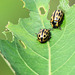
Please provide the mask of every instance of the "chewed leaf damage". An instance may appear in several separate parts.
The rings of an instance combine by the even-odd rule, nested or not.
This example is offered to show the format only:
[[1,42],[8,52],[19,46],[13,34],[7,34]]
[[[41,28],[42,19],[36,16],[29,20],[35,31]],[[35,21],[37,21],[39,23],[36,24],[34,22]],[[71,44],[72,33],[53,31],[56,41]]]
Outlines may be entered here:
[[47,12],[46,11],[44,7],[40,7],[39,10],[41,15],[43,15]]

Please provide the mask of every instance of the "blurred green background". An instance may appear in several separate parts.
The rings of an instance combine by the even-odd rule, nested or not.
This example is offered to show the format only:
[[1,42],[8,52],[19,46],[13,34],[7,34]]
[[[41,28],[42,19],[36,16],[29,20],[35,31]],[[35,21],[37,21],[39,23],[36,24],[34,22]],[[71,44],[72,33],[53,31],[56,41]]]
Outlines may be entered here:
[[14,75],[14,74],[8,66],[6,62],[4,60],[2,56],[0,54],[0,75]]
[[[20,17],[21,18],[28,18],[29,16],[29,10],[25,8],[23,8],[23,4],[24,5],[22,1],[20,0],[0,0],[0,39],[2,40],[6,40],[6,38],[4,34],[1,33],[5,30],[5,27],[8,23],[8,21],[14,23],[12,24],[17,24]],[[0,75],[15,75],[13,73],[5,62],[1,56],[0,57]],[[49,2],[50,6],[50,8],[49,13],[47,18],[48,18],[49,21],[51,15],[53,11],[57,9],[57,7],[59,4],[59,0],[50,0],[50,4]],[[13,40],[12,39],[12,35],[11,32],[7,31],[6,30],[6,34],[9,41]],[[75,5],[75,0],[69,0],[69,4],[71,7],[74,3]]]
[[[6,38],[4,34],[1,33],[6,29],[5,27],[8,23],[8,21],[14,23],[12,24],[17,24],[20,17],[21,18],[28,18],[29,16],[29,10],[25,8],[23,8],[24,4],[22,0],[0,0],[0,39],[2,40],[6,40]],[[0,75],[15,75],[13,73],[5,62],[1,56],[0,57]],[[11,32],[7,31],[6,30],[6,34],[9,41],[11,41],[12,40],[12,36]]]
[[24,4],[23,3],[21,0],[0,0],[0,39],[5,39],[5,37],[2,33],[5,29],[5,27],[8,23],[8,21],[13,22],[11,23],[17,24],[20,17],[21,18],[25,18],[29,17],[29,13],[28,9],[24,8],[23,7]]

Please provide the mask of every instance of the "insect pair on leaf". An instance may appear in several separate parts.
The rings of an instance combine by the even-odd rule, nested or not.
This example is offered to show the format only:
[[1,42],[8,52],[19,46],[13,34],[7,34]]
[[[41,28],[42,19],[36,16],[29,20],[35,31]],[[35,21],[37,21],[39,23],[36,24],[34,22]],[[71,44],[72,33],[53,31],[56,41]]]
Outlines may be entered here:
[[[50,22],[53,29],[54,28],[58,28],[58,26],[61,30],[60,26],[63,21],[64,15],[64,13],[60,10],[55,10],[52,15],[51,18]],[[40,43],[44,43],[50,39],[51,38],[51,34],[50,29],[41,29],[37,35],[38,40]]]

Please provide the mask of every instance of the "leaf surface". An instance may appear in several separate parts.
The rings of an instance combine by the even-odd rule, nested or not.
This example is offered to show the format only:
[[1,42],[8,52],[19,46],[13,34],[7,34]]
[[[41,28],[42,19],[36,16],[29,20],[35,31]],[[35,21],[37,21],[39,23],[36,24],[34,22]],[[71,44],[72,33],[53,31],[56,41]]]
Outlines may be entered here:
[[[68,0],[60,0],[60,4],[59,7],[64,9],[64,20],[61,26],[61,30],[57,29],[55,29],[50,33],[52,34],[51,37],[50,41],[46,42],[47,43],[42,44],[37,41],[37,37],[35,33],[38,33],[39,30],[45,28],[49,28],[51,27],[50,22],[47,20],[48,8],[49,10],[48,6],[49,0],[39,0],[41,1],[35,0],[24,0],[26,4],[26,9],[27,7],[30,11],[30,18],[26,19],[20,19],[18,25],[14,25],[11,23],[9,23],[8,28],[8,29],[12,31],[14,35],[17,39],[16,41],[16,38],[12,44],[4,42],[0,43],[3,44],[8,45],[8,47],[6,46],[5,48],[9,51],[5,52],[2,51],[2,53],[5,53],[6,57],[9,58],[10,61],[13,67],[17,73],[17,75],[35,75],[60,75],[61,72],[61,75],[74,75],[75,71],[74,73],[75,66],[74,68],[75,62],[74,64],[75,53],[74,49],[75,49],[74,43],[75,43],[74,39],[75,37],[75,19],[75,5],[74,5],[71,7],[67,7],[68,5]],[[40,10],[38,9],[41,7],[43,7],[45,11],[45,13],[44,15],[40,14]],[[19,40],[21,40],[23,45],[24,45],[24,48],[22,47],[18,41]],[[3,50],[7,51],[4,49],[0,49]],[[62,4],[63,3],[65,4]]]

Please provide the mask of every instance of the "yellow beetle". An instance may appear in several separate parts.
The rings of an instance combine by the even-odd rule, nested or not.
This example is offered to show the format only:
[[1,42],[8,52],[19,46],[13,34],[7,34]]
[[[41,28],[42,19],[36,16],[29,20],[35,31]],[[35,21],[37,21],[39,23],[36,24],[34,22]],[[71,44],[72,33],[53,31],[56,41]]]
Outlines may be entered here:
[[55,10],[52,15],[51,18],[50,22],[53,28],[58,28],[61,24],[63,20],[64,16],[64,13],[60,10]]
[[39,33],[37,35],[38,40],[40,43],[44,43],[50,39],[51,38],[51,34],[49,29],[41,29]]

